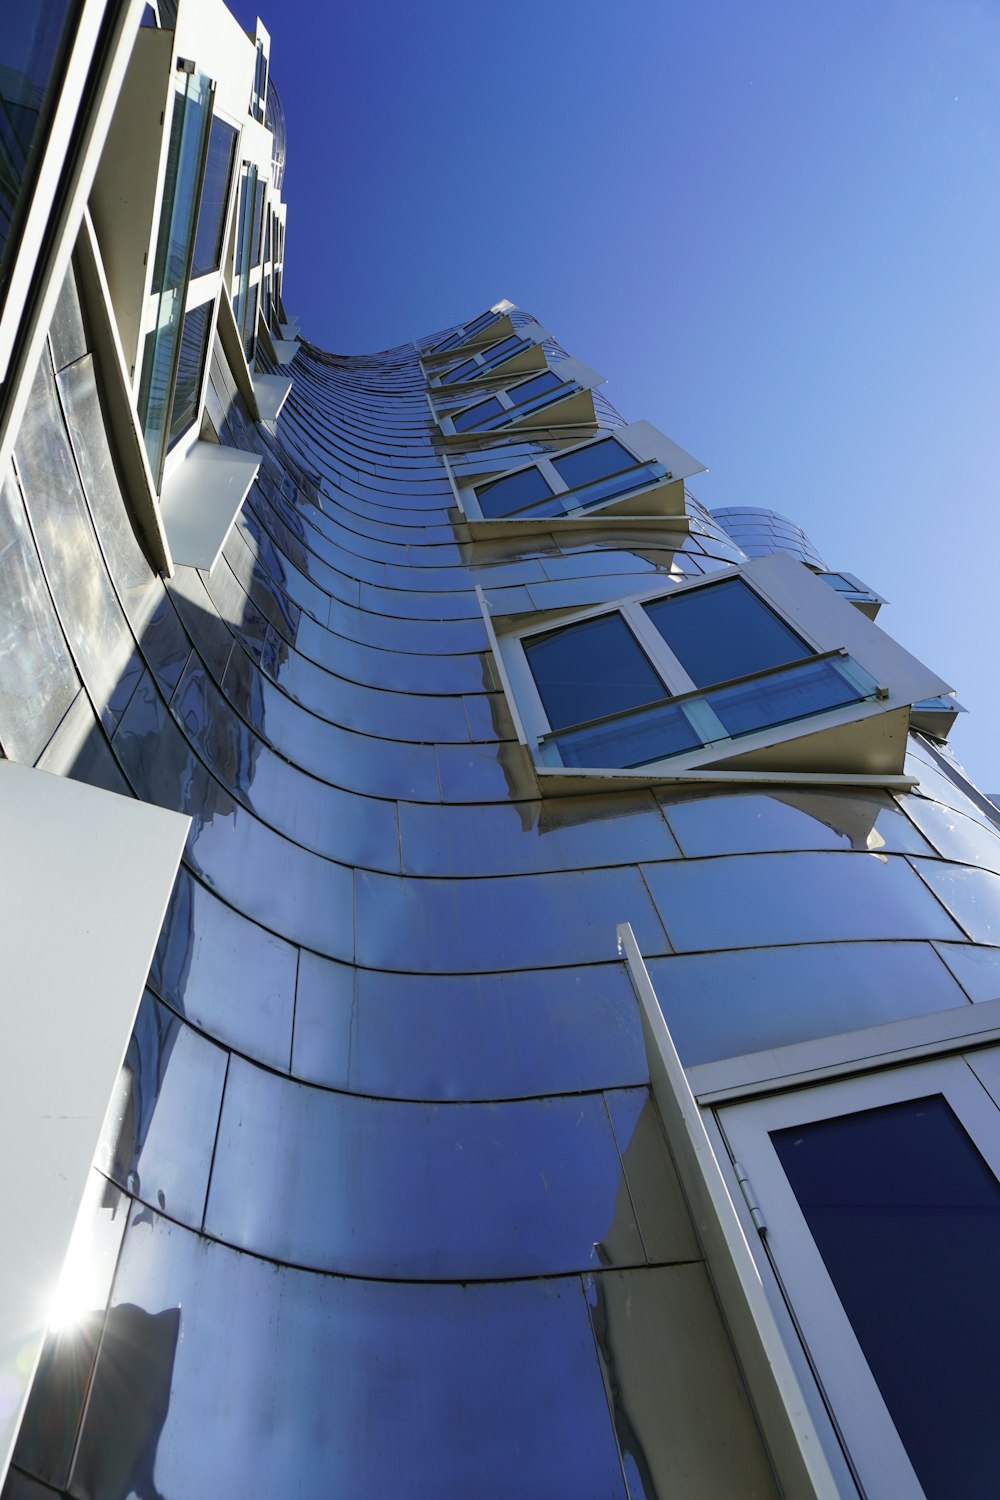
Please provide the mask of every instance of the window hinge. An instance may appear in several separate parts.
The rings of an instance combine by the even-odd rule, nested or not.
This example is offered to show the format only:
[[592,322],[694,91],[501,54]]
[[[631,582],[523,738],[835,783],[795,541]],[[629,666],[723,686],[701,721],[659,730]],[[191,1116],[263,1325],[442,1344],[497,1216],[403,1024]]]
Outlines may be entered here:
[[750,1180],[742,1164],[737,1161],[734,1166],[741,1191],[750,1213],[755,1227],[762,1236],[767,1233],[767,1225],[766,1220],[757,1200]]

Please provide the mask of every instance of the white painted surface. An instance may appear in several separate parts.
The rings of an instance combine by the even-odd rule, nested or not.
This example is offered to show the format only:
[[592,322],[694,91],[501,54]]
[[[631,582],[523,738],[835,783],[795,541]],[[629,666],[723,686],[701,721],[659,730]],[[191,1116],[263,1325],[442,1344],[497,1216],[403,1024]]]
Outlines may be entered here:
[[277,360],[279,364],[284,365],[290,364],[294,359],[298,351],[299,343],[297,338],[282,340],[273,340]]
[[121,1065],[190,822],[189,818],[8,761],[0,761],[0,918],[4,956],[4,984],[0,1017],[0,1124],[4,1140],[0,1176],[0,1485],[8,1466],[26,1398],[41,1351],[50,1307],[84,1192],[105,1113]]
[[252,379],[260,421],[275,421],[294,384],[290,378],[254,373]]
[[210,571],[217,560],[230,530],[260,467],[260,458],[255,454],[198,440],[179,466],[167,476],[161,496],[162,517],[174,563]]

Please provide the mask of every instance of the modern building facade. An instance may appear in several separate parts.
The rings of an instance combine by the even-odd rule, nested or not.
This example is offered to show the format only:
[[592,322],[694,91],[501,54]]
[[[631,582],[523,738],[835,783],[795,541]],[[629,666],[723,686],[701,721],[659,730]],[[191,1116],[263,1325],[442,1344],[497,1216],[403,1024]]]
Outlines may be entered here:
[[[652,425],[617,413],[595,372],[510,302],[371,357],[330,355],[302,339],[282,300],[284,126],[263,26],[248,38],[216,0],[152,7],[46,0],[0,71],[6,105],[0,435],[0,808],[5,834],[5,947],[17,977],[0,1014],[9,1087],[24,1082],[20,1179],[3,1169],[9,1219],[0,1233],[0,1416],[6,1500],[263,1500],[341,1496],[738,1500],[772,1496],[966,1500],[995,1493],[1000,1172],[1000,817],[945,747],[957,706],[949,686],[883,632],[878,595],[773,511],[703,508],[687,485],[703,466]],[[78,1078],[94,1086],[79,1108],[60,1104]],[[43,1125],[70,1113],[69,1142]]]

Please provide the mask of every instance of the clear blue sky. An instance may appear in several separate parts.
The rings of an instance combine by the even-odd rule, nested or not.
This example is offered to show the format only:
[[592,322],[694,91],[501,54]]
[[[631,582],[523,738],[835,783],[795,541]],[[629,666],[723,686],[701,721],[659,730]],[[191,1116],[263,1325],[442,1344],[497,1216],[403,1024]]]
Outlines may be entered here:
[[[353,3],[283,0],[261,18],[272,33],[272,72],[288,113],[286,301],[310,339],[340,353],[371,351],[473,315],[503,295],[536,314],[572,352],[609,377],[609,393],[628,418],[647,417],[711,467],[694,487],[706,504],[764,504],[804,525],[831,566],[855,572],[891,601],[879,623],[952,683],[969,711],[951,736],[955,749],[984,790],[1000,792],[1000,737],[996,661],[1000,607],[997,438],[1000,376],[1000,4],[995,0],[540,0]],[[235,4],[240,20],[252,27],[255,10]]]

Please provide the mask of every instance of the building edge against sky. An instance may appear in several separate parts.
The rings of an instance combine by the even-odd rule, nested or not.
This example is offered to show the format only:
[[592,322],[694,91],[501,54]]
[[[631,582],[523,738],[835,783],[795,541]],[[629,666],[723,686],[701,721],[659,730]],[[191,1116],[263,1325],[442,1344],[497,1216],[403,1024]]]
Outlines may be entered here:
[[6,975],[0,1082],[19,1146],[2,1170],[6,1218],[0,1237],[0,1452],[5,1500],[375,1495],[641,1497],[986,1496],[997,1468],[994,1281],[1000,1174],[1000,834],[997,811],[957,767],[944,742],[957,709],[951,689],[883,631],[877,592],[850,572],[850,538],[829,568],[792,520],[736,505],[710,514],[689,490],[703,464],[647,422],[622,418],[584,357],[508,301],[379,355],[339,357],[308,344],[283,306],[285,129],[263,25],[249,38],[216,0],[152,6],[46,0],[4,40],[0,273],[0,770]]

